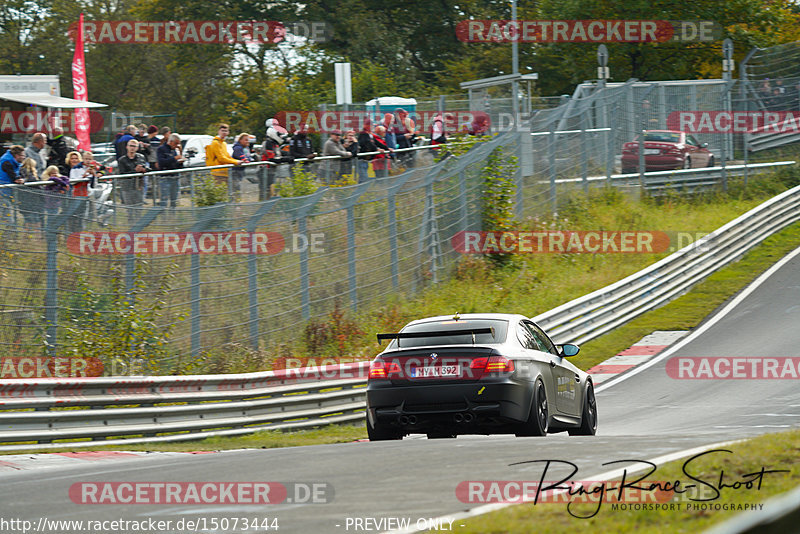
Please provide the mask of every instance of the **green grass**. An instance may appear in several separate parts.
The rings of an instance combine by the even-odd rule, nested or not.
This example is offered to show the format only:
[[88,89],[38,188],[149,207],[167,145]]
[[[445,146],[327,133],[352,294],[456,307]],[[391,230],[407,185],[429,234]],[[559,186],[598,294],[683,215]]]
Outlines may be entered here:
[[[594,517],[583,519],[571,516],[564,503],[527,503],[514,506],[466,520],[457,520],[458,531],[465,534],[475,533],[490,534],[533,532],[544,534],[577,531],[627,533],[696,533],[734,516],[738,512],[695,509],[690,505],[703,503],[689,501],[688,496],[712,498],[713,492],[709,489],[706,495],[689,492],[681,496],[674,496],[670,502],[678,505],[675,510],[614,510],[611,503],[605,502]],[[738,489],[722,488],[718,498],[707,504],[733,505],[762,503],[768,498],[794,489],[800,481],[800,430],[766,435],[726,446],[734,454],[716,453],[691,461],[687,470],[701,480],[716,484],[723,470],[725,484],[752,479],[747,474],[759,472],[763,466],[767,470],[789,470],[785,473],[769,473],[764,475],[760,489]],[[687,458],[661,465],[646,481],[680,481],[684,486],[693,482],[681,471]],[[597,507],[596,503],[580,503],[570,508],[576,516],[590,516]]]

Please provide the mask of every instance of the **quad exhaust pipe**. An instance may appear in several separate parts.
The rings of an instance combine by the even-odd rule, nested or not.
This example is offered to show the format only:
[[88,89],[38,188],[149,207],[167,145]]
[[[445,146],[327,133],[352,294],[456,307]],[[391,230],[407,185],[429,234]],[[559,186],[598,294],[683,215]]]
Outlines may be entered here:
[[464,423],[471,423],[474,419],[474,415],[469,412],[465,413],[456,413],[454,416],[454,421],[459,424]]

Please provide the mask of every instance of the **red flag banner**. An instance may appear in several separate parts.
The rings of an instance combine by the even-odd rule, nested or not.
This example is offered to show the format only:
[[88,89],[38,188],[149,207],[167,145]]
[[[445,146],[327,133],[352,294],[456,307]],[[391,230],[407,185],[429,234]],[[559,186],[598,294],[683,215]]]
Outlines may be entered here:
[[[75,100],[88,101],[88,93],[84,55],[84,47],[83,14],[81,13],[79,20],[79,25],[75,43],[75,50],[72,65],[72,75],[74,96]],[[75,130],[76,136],[79,142],[79,148],[87,150],[91,150],[90,131],[90,118],[87,108],[75,108]]]

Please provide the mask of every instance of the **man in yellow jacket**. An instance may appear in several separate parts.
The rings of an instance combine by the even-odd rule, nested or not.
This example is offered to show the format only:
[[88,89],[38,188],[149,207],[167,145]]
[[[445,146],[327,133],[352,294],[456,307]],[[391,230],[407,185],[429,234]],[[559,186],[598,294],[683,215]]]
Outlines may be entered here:
[[[242,161],[234,159],[229,155],[225,139],[229,133],[229,126],[223,123],[219,125],[218,134],[206,148],[206,166],[213,166],[229,164],[241,165]],[[227,183],[229,173],[229,169],[218,169],[210,171],[218,183]]]

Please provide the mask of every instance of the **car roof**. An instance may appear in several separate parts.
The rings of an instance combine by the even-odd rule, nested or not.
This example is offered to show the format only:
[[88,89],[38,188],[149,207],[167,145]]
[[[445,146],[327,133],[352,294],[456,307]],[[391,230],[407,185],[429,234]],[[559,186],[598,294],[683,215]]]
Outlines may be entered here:
[[[523,320],[531,320],[524,315],[518,314],[490,313],[472,313],[470,314],[458,314],[460,320],[465,320],[470,319],[474,320],[478,319],[491,320],[506,320],[511,322]],[[452,320],[456,314],[451,315],[446,315],[436,316],[419,319],[409,322],[406,326],[414,325],[429,322]]]

